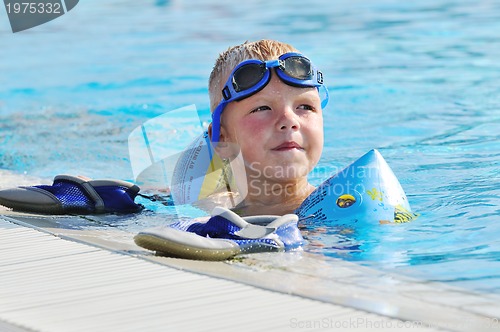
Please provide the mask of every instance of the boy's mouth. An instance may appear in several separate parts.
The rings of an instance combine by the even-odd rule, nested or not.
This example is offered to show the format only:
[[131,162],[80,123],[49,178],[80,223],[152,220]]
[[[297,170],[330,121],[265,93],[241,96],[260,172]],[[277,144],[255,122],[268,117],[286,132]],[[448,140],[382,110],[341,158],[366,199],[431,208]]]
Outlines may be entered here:
[[272,149],[272,150],[277,151],[286,151],[294,149],[297,149],[302,150],[303,148],[297,143],[293,141],[289,141],[281,144]]

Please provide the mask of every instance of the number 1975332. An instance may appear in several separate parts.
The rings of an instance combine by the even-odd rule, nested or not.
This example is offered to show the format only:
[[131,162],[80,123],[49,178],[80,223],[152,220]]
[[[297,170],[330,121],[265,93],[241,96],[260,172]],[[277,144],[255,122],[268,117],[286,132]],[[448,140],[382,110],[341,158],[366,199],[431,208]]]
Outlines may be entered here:
[[61,14],[62,12],[61,3],[57,2],[52,3],[50,2],[18,2],[14,3],[7,3],[6,5],[7,13],[10,14],[12,13],[17,14],[37,14],[35,13],[42,14]]

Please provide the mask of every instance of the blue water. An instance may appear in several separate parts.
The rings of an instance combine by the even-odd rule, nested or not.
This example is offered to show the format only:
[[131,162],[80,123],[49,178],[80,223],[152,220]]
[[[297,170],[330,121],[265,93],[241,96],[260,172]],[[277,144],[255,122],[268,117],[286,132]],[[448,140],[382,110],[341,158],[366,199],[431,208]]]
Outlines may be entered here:
[[[500,0],[427,0],[407,2],[396,0],[354,1],[341,0],[240,2],[173,1],[85,0],[69,13],[47,24],[16,34],[11,33],[5,9],[0,8],[0,168],[48,179],[59,173],[82,174],[96,178],[108,177],[133,180],[127,149],[127,138],[131,131],[146,120],[182,106],[194,104],[203,112],[208,112],[207,79],[216,56],[230,45],[263,38],[272,38],[291,43],[311,58],[323,71],[332,96],[325,115],[326,144],[319,172],[314,172],[311,180],[316,184],[372,148],[378,148],[402,183],[413,209],[422,214],[415,222],[395,227],[380,226],[352,233],[330,227],[307,227],[308,251],[355,261],[374,267],[480,291],[500,293],[500,75]],[[146,225],[131,218],[130,223],[117,221],[116,225],[134,231]],[[158,211],[150,213],[154,224],[168,219]]]

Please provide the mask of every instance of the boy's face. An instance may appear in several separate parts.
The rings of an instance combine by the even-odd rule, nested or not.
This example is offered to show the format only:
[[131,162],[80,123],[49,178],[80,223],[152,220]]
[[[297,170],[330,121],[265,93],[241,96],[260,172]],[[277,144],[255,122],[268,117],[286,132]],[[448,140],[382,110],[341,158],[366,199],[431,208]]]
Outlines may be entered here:
[[221,141],[235,143],[240,148],[246,167],[247,176],[271,178],[276,181],[296,178],[306,176],[319,161],[323,146],[323,121],[320,97],[317,88],[302,88],[289,86],[281,81],[273,70],[271,80],[263,90],[243,100],[229,103],[226,107],[221,118]]

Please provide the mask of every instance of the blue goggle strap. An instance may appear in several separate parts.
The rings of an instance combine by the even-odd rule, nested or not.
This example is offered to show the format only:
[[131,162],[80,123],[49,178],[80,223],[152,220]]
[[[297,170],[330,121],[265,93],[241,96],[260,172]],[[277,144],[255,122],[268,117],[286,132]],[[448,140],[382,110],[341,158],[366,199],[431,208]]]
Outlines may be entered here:
[[325,109],[328,104],[329,100],[329,92],[327,87],[323,84],[321,86],[317,87],[319,93],[322,88],[325,94],[325,97],[322,99],[321,104],[322,109]]
[[212,134],[211,141],[215,143],[219,142],[220,134],[220,121],[222,112],[226,106],[229,101],[223,100],[217,107],[212,114]]

